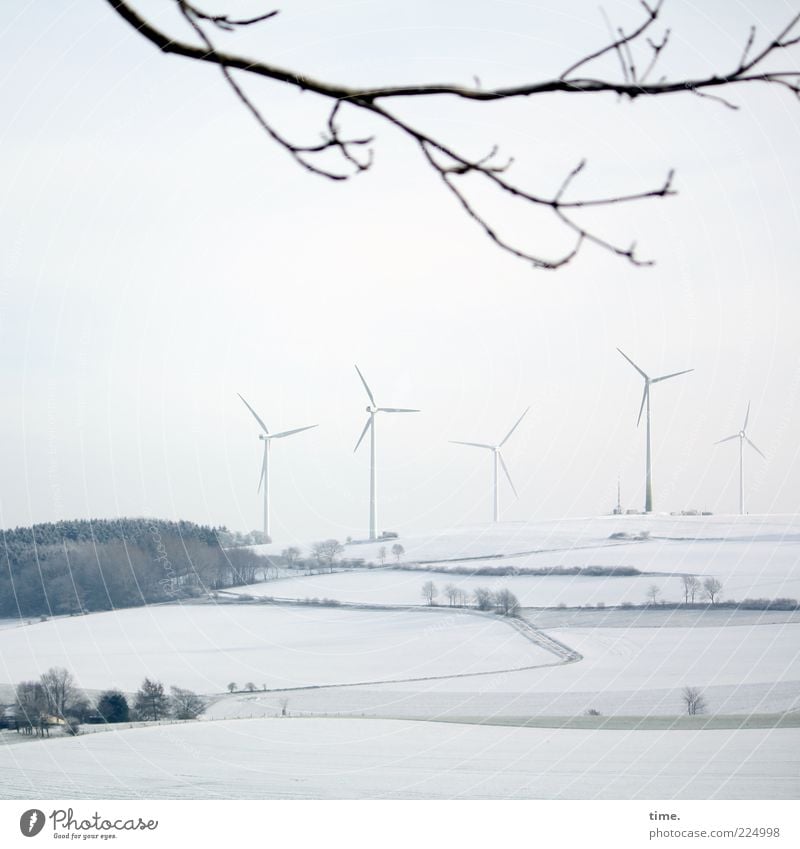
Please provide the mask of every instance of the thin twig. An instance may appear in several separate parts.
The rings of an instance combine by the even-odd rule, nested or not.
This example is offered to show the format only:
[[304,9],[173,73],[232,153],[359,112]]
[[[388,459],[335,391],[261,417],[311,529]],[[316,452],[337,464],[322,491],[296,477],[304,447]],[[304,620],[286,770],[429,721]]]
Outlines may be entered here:
[[[277,10],[247,19],[234,19],[225,14],[212,14],[199,9],[192,0],[173,0],[198,39],[199,45],[175,40],[137,13],[126,0],[106,0],[117,14],[160,51],[217,66],[231,90],[258,123],[263,131],[307,171],[340,182],[372,167],[374,137],[349,138],[341,134],[339,120],[350,109],[363,111],[414,141],[426,162],[468,215],[503,250],[540,268],[553,269],[569,263],[588,242],[638,265],[651,265],[652,261],[637,258],[635,242],[626,248],[611,242],[571,219],[571,210],[603,207],[674,195],[672,170],[658,188],[628,194],[563,200],[566,193],[585,166],[585,160],[567,174],[554,196],[535,192],[518,183],[511,172],[513,157],[498,162],[498,147],[477,160],[464,155],[456,148],[401,118],[388,104],[408,98],[452,97],[477,103],[526,98],[554,93],[583,94],[611,93],[630,98],[688,93],[718,102],[731,110],[739,107],[716,92],[741,84],[777,85],[800,98],[800,69],[763,71],[764,60],[800,43],[798,13],[778,34],[754,53],[756,30],[751,26],[738,66],[729,72],[692,79],[660,79],[652,84],[646,81],[671,38],[668,28],[659,41],[648,34],[661,14],[663,0],[651,4],[640,0],[644,19],[629,31],[610,28],[610,42],[569,66],[559,77],[504,87],[484,88],[476,77],[474,87],[440,83],[363,88],[347,86],[316,79],[270,63],[219,50],[208,35],[210,26],[230,32],[270,20]],[[577,237],[574,247],[558,259],[544,258],[503,238],[464,194],[460,179],[472,176],[502,195],[548,210]],[[234,76],[236,71],[267,79],[325,98],[332,104],[320,143],[296,144],[277,131]],[[613,52],[619,59],[622,79],[574,75],[578,70]],[[651,55],[643,73],[639,74],[636,62],[637,45],[647,44]],[[341,156],[342,171],[317,164],[324,155]]]

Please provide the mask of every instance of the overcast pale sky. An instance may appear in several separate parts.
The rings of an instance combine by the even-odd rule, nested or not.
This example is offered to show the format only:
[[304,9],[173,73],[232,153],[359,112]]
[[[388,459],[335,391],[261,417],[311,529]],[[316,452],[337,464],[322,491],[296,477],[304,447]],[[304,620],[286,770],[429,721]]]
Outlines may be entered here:
[[[749,435],[768,457],[746,456],[750,512],[796,512],[799,492],[800,354],[798,323],[800,104],[787,93],[752,86],[729,91],[740,112],[690,95],[624,102],[610,96],[547,96],[513,103],[408,105],[403,113],[480,151],[498,141],[527,185],[546,193],[585,155],[590,166],[575,188],[589,195],[656,187],[674,166],[678,196],[594,215],[597,229],[657,260],[655,268],[637,269],[591,246],[562,272],[540,272],[498,251],[463,214],[410,144],[386,127],[344,114],[342,124],[376,133],[375,167],[348,184],[334,184],[304,172],[263,136],[212,68],[161,55],[116,17],[103,0],[4,0],[0,25],[0,346],[4,409],[0,427],[0,524],[5,527],[70,517],[149,515],[249,528],[260,526],[258,433],[236,392],[240,391],[276,431],[319,422],[320,428],[276,444],[273,454],[273,534],[277,542],[364,534],[367,521],[368,451],[352,454],[368,403],[353,367],[358,362],[382,405],[420,407],[422,414],[379,420],[380,527],[411,533],[489,519],[489,457],[447,441],[495,442],[529,404],[532,409],[505,452],[520,498],[503,489],[503,517],[513,521],[608,512],[621,477],[624,506],[643,504],[644,428],[635,428],[642,380],[615,350],[618,345],[652,375],[695,367],[696,371],[653,389],[655,509],[736,511],[738,494],[737,444],[711,445],[738,430],[751,400]],[[595,1],[505,2],[326,2],[287,3],[278,18],[236,39],[245,54],[266,56],[296,71],[344,82],[481,81],[485,86],[558,76],[570,62],[604,42],[607,30]],[[737,63],[752,22],[765,40],[796,11],[784,0],[667,0],[664,17],[674,36],[660,71],[669,76],[724,71]],[[247,88],[286,134],[301,140],[318,138],[320,116],[312,97],[253,80]],[[490,206],[500,222],[550,256],[567,244],[560,229],[515,207]],[[615,24],[637,20],[638,2],[611,0],[604,7]],[[161,15],[169,2],[148,0],[137,7]],[[217,2],[216,9],[254,10],[256,4]]]

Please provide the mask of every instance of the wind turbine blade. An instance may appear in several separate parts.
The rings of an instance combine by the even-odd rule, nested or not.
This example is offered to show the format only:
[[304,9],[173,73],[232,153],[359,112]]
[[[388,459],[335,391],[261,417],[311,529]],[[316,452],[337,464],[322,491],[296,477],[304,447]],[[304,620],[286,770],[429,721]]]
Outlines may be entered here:
[[359,376],[368,396],[370,401],[373,406],[377,406],[375,401],[372,393],[363,375],[360,371],[357,365],[354,366]]
[[285,437],[307,430],[312,429],[318,426],[316,424],[311,426],[307,426],[273,434],[269,437],[272,439],[277,439]]
[[750,402],[748,402],[748,406],[747,408],[746,415],[742,429],[743,432],[746,431],[747,425],[749,420],[750,408]]
[[728,441],[739,438],[739,434],[735,434],[733,435],[713,443],[715,445],[721,444]]
[[746,436],[744,438],[753,449],[756,450],[766,461],[766,457],[760,449]]
[[354,454],[360,445],[364,437],[369,429],[371,425],[373,420],[371,415],[367,420],[367,421],[356,444],[354,450]]
[[515,497],[519,497],[510,475],[502,456],[498,451],[498,458],[500,462],[502,468],[515,496]]
[[498,447],[502,447],[507,441],[521,422],[531,407],[528,407],[519,418],[516,422],[511,429],[500,443]]
[[649,379],[647,374],[634,363],[621,349],[617,348],[618,352],[634,367],[645,380]]
[[486,444],[450,440],[449,442],[452,444],[456,444],[487,449],[494,450],[494,446]]
[[241,394],[237,393],[245,405],[250,411],[264,431],[264,433],[268,435],[269,433],[268,429],[263,421],[254,410]]
[[260,493],[265,480],[266,475],[267,453],[268,447],[266,442],[265,442],[260,476],[257,491]]
[[394,413],[413,413],[420,412],[420,410],[416,409],[394,408],[377,408],[377,411],[383,412]]
[[645,403],[646,402],[649,390],[649,383],[646,382],[645,385],[641,404],[639,414],[637,420],[637,427],[639,426],[644,409]]
[[651,383],[655,383],[659,382],[694,371],[693,367],[692,369],[683,370],[678,372],[658,377],[652,380],[651,379]]

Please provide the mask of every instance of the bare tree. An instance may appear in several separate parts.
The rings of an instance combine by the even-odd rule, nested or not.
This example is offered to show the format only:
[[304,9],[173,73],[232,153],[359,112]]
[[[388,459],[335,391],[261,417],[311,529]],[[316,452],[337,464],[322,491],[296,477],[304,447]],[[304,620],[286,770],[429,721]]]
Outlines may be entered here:
[[703,587],[704,593],[712,605],[718,602],[723,589],[722,583],[716,578],[712,577],[708,577],[703,582]]
[[700,590],[701,585],[699,580],[693,575],[684,575],[682,578],[684,593],[684,599],[686,604],[690,603],[694,603],[697,592]]
[[473,597],[477,608],[482,611],[491,610],[493,606],[493,594],[490,590],[480,587],[473,590]]
[[403,546],[399,543],[395,543],[392,547],[391,551],[395,557],[397,562],[400,562],[401,557],[405,554],[405,550]]
[[[672,170],[659,184],[631,193],[611,193],[603,197],[574,197],[571,192],[576,179],[586,166],[585,158],[567,174],[556,192],[542,192],[529,187],[513,173],[513,157],[502,155],[497,145],[480,157],[467,152],[467,144],[453,143],[402,116],[401,105],[410,101],[461,101],[476,108],[500,101],[543,99],[549,95],[619,96],[633,100],[658,96],[686,94],[706,98],[731,109],[739,108],[728,99],[728,90],[744,84],[775,87],[800,95],[800,69],[783,54],[800,42],[797,14],[776,34],[759,39],[754,25],[743,39],[743,50],[703,76],[650,77],[671,39],[670,28],[660,29],[664,0],[641,0],[641,21],[629,27],[613,29],[608,41],[584,56],[566,60],[567,67],[551,77],[500,88],[483,87],[478,80],[471,86],[435,82],[356,87],[318,79],[270,60],[253,58],[219,48],[215,41],[218,32],[232,33],[270,21],[279,13],[275,9],[244,19],[204,12],[189,0],[171,0],[179,21],[190,30],[192,40],[184,41],[161,27],[162,18],[151,20],[139,13],[130,0],[106,0],[113,10],[138,34],[163,52],[217,67],[232,91],[265,134],[307,171],[340,182],[372,168],[374,136],[344,133],[340,120],[358,112],[412,140],[425,166],[431,169],[459,206],[499,248],[540,268],[554,269],[569,263],[588,242],[640,266],[653,263],[638,257],[635,245],[611,240],[573,217],[582,209],[602,208],[675,194]],[[546,211],[575,239],[570,249],[555,257],[545,257],[537,248],[503,237],[482,208],[467,193],[467,186],[477,183],[501,197]],[[320,136],[308,142],[295,142],[275,125],[265,109],[243,86],[244,77],[265,79],[303,93],[311,93],[331,106]],[[604,61],[619,59],[618,72],[608,75]],[[787,64],[774,65],[779,58]]]
[[15,706],[17,722],[17,731],[22,730],[30,733],[38,727],[40,718],[48,712],[48,700],[46,692],[40,681],[26,681],[17,685],[15,689]]
[[703,714],[707,708],[706,702],[701,692],[698,688],[686,686],[682,692],[682,699],[686,708],[687,714],[692,715]]
[[385,563],[387,556],[387,550],[386,546],[381,546],[378,550],[378,557],[381,563],[381,565],[385,565]]
[[245,685],[245,689],[249,692],[253,693],[256,689],[256,685],[252,682],[247,682]]
[[279,700],[279,704],[281,711],[281,716],[287,716],[288,707],[289,701],[289,697],[281,697]]
[[173,686],[171,688],[171,698],[174,717],[180,719],[195,719],[205,710],[206,704],[204,700],[193,691]]
[[319,563],[328,567],[332,573],[336,558],[345,550],[344,546],[337,540],[333,539],[329,539],[324,541],[314,543],[312,547],[312,553]]
[[455,606],[460,592],[456,586],[452,584],[447,584],[444,589],[444,593],[448,600],[450,607]]
[[227,686],[228,692],[232,693],[237,690],[237,684],[234,682],[230,682]]
[[651,584],[648,588],[647,593],[647,598],[648,602],[652,605],[656,605],[661,591],[657,584]]
[[283,558],[287,568],[293,569],[296,568],[301,554],[301,549],[291,546],[282,551],[281,555]]
[[62,718],[66,715],[68,705],[76,698],[77,692],[72,674],[66,669],[62,667],[53,667],[41,675],[40,682],[46,695],[49,712],[55,716]]
[[424,598],[429,606],[433,606],[435,604],[435,600],[438,595],[438,590],[434,582],[429,580],[422,587],[421,593],[423,598]]
[[515,616],[519,613],[520,605],[518,599],[509,589],[501,589],[494,594],[494,602],[497,612],[503,615],[510,616]]

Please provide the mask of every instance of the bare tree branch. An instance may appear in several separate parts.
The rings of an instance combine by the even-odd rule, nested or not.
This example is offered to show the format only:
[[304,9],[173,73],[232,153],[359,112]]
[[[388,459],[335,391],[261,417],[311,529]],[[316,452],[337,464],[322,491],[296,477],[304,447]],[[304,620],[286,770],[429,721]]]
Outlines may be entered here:
[[[256,60],[218,49],[206,31],[212,27],[231,33],[275,18],[277,9],[245,20],[206,12],[189,0],[171,0],[198,39],[198,45],[176,40],[140,15],[127,0],[105,0],[121,18],[162,52],[216,65],[238,100],[246,107],[263,131],[305,170],[338,182],[370,169],[373,162],[373,137],[348,137],[342,134],[339,121],[346,107],[368,113],[414,141],[428,167],[435,172],[463,210],[499,248],[540,268],[556,269],[572,261],[587,241],[636,265],[653,264],[636,256],[635,243],[627,248],[614,243],[572,220],[570,213],[575,209],[606,206],[674,195],[672,170],[660,187],[629,194],[567,200],[563,197],[585,166],[585,160],[568,173],[553,196],[531,191],[512,179],[512,157],[499,162],[497,146],[481,159],[472,159],[445,142],[399,117],[387,104],[409,98],[453,97],[467,101],[487,102],[525,98],[554,93],[585,94],[611,93],[630,99],[684,93],[714,100],[731,109],[739,108],[716,90],[740,84],[760,83],[784,88],[800,99],[800,67],[780,71],[765,69],[765,61],[800,43],[799,13],[774,37],[753,53],[757,32],[751,27],[738,63],[730,72],[698,78],[647,80],[670,40],[669,28],[658,38],[649,37],[662,12],[664,0],[651,4],[640,0],[644,20],[629,30],[609,27],[611,35],[607,44],[572,63],[559,77],[507,87],[483,88],[477,77],[473,87],[451,84],[431,84],[372,87],[352,87],[319,80],[264,61]],[[473,176],[503,195],[549,211],[577,238],[573,248],[551,260],[503,238],[467,196],[460,180]],[[294,142],[276,129],[234,76],[238,72],[275,81],[333,102],[320,142],[302,144]],[[619,58],[622,79],[576,75],[577,71],[612,53]],[[320,158],[331,154],[340,157],[341,168],[329,168]],[[650,55],[640,64],[637,53],[644,50]]]

